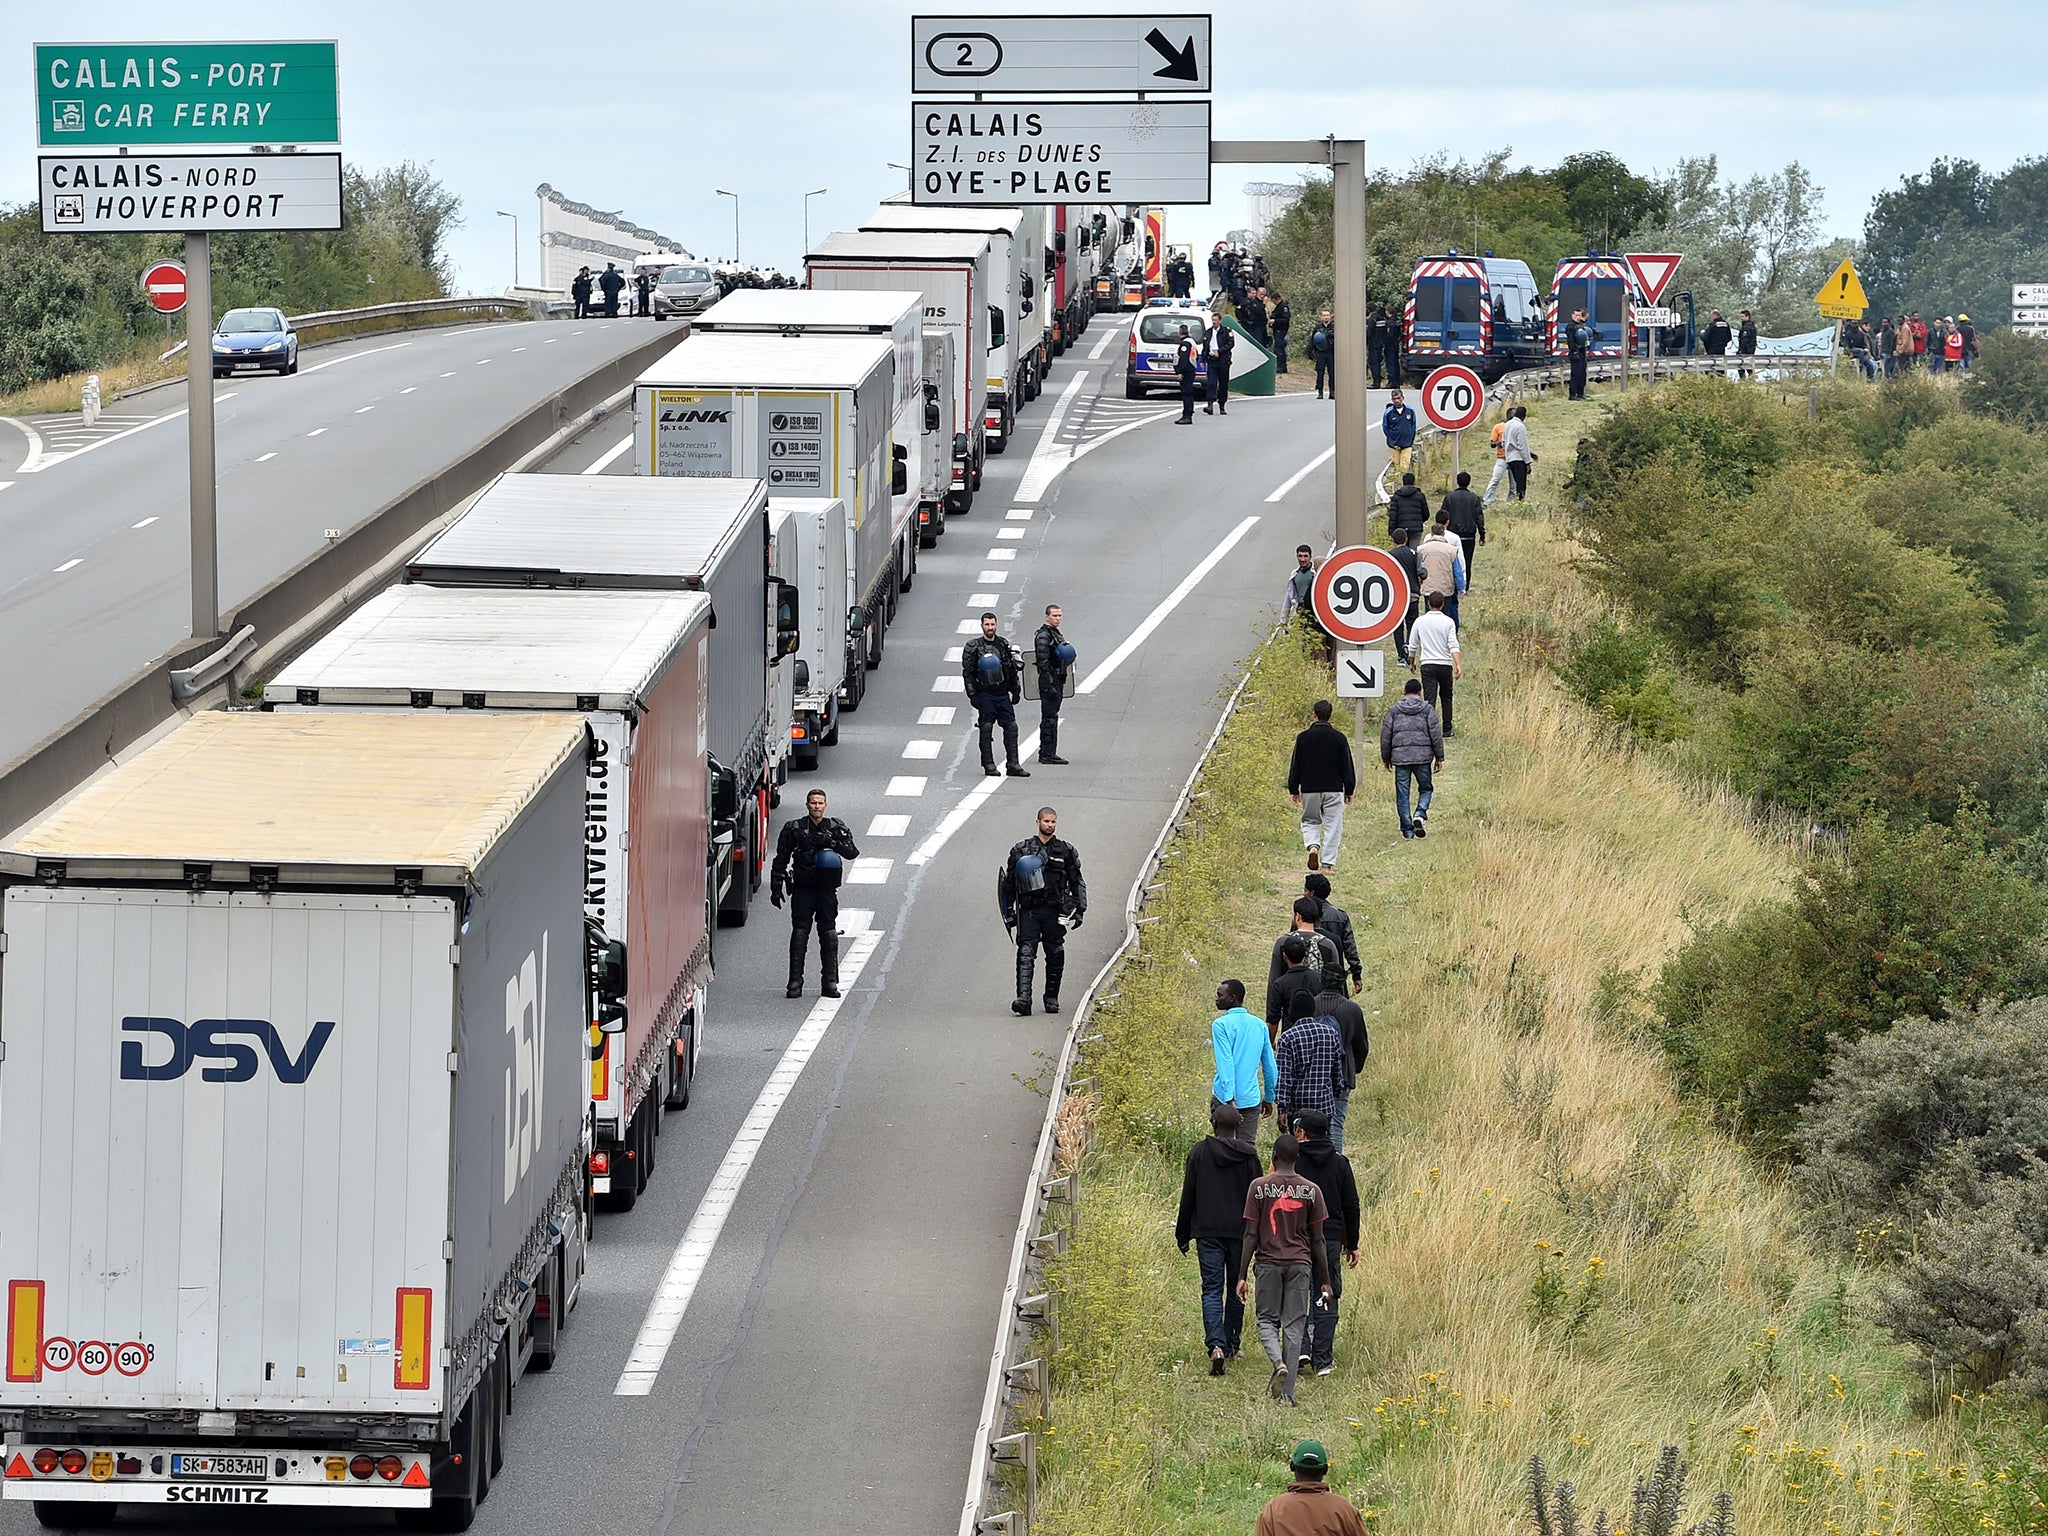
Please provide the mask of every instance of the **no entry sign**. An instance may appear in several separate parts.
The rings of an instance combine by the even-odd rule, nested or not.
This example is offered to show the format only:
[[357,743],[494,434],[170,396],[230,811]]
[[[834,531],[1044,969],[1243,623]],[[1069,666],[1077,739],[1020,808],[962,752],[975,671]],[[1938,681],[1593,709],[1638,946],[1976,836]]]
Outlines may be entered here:
[[1475,424],[1485,409],[1486,401],[1484,385],[1475,371],[1463,365],[1447,364],[1434,369],[1427,377],[1423,386],[1423,410],[1428,421],[1442,431],[1459,432]]
[[166,314],[175,314],[185,307],[188,293],[186,269],[178,262],[164,261],[153,264],[142,274],[141,285],[147,301],[154,310]]
[[1394,632],[1405,616],[1412,596],[1406,574],[1389,553],[1369,546],[1354,546],[1336,551],[1318,571],[1311,595],[1312,612],[1319,623],[1334,639],[1350,645],[1365,646]]

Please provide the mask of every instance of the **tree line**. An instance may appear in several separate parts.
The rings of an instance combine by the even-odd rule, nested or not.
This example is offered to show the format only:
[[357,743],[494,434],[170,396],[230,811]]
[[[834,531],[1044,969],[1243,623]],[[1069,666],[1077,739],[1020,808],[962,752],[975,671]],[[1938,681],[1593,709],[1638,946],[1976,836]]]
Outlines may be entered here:
[[[344,167],[342,230],[317,233],[221,233],[212,239],[214,317],[238,305],[273,305],[292,314],[443,296],[448,292],[447,236],[460,224],[460,201],[420,163],[410,162],[373,172]],[[0,394],[99,366],[143,348],[167,345],[165,321],[144,303],[139,276],[153,260],[182,258],[183,242],[179,235],[43,234],[37,204],[0,209]]]

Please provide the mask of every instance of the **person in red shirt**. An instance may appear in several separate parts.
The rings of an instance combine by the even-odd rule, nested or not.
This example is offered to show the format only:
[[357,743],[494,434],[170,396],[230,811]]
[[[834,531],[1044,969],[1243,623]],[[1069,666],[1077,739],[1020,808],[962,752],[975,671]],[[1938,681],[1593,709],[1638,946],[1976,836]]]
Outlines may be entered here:
[[1319,1184],[1296,1171],[1298,1145],[1294,1137],[1283,1133],[1274,1140],[1271,1172],[1250,1183],[1244,1206],[1245,1229],[1236,1291],[1241,1302],[1251,1301],[1253,1266],[1256,1258],[1256,1311],[1261,1344],[1273,1364],[1268,1393],[1287,1406],[1294,1406],[1296,1377],[1304,1343],[1309,1310],[1311,1268],[1324,1305],[1330,1304],[1331,1286],[1322,1231],[1329,1209]]
[[1911,313],[1910,326],[1913,339],[1913,366],[1923,365],[1927,353],[1928,327],[1917,310]]

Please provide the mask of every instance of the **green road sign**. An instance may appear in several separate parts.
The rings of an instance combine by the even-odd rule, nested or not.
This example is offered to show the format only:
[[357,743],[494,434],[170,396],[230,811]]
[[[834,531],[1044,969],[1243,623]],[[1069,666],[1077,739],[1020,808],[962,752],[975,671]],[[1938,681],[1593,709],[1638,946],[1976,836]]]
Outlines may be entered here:
[[91,43],[34,45],[39,145],[59,151],[90,146],[309,145],[339,143],[337,43],[301,42]]

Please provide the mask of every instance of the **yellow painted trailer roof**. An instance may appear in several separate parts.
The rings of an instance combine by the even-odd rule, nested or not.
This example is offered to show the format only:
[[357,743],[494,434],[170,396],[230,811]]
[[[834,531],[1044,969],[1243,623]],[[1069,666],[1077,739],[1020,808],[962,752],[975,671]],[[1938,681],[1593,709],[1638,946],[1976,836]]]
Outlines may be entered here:
[[103,775],[17,837],[10,852],[45,859],[355,867],[414,866],[475,871],[495,842],[585,741],[585,722],[572,713],[316,712],[263,713],[237,711],[203,713],[126,763]]

